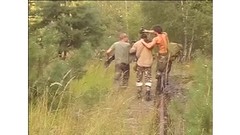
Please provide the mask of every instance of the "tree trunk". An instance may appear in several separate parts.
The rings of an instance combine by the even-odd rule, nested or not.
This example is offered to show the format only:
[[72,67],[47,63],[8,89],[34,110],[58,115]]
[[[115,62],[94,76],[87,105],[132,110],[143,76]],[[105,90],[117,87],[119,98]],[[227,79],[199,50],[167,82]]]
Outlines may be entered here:
[[192,34],[191,41],[189,46],[188,55],[188,61],[192,60],[191,59],[191,55],[192,49],[194,38],[194,26],[192,29]]
[[181,6],[183,19],[184,29],[183,27],[184,37],[184,41],[183,54],[182,61],[185,61],[186,60],[187,50],[187,44],[188,46],[187,39],[188,41],[187,32],[187,24],[186,23],[188,14],[188,10],[184,8],[184,3],[185,2],[181,1]]
[[127,33],[128,34],[129,34],[128,21],[128,4],[127,0],[125,0],[125,8],[126,22],[126,27],[127,31],[126,29]]

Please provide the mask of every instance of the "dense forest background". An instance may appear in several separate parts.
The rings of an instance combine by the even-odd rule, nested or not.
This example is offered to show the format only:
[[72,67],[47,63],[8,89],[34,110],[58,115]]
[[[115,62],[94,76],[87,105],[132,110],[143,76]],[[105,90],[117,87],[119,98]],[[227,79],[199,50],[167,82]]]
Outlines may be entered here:
[[[119,32],[125,32],[129,34],[131,40],[137,40],[139,30],[142,26],[148,29],[159,23],[168,34],[171,42],[177,42],[183,44],[184,50],[183,61],[189,60],[194,57],[196,53],[203,53],[210,57],[212,56],[212,2],[190,1],[165,2],[149,1],[136,2],[132,1],[109,2],[103,1],[92,2],[88,1],[83,2],[57,1],[38,1],[30,2],[29,3],[29,70],[30,74],[29,81],[31,91],[35,91],[31,88],[38,89],[38,83],[43,83],[45,81],[59,81],[58,78],[72,68],[74,74],[79,74],[80,77],[84,72],[82,68],[86,63],[86,61],[100,54],[101,49],[107,49],[113,42],[117,41],[117,39]],[[59,61],[58,52],[74,50],[76,55],[72,59],[67,62]]]
[[[118,34],[125,31],[129,36],[131,41],[139,39],[138,33],[141,27],[148,29],[157,24],[161,25],[165,31],[169,34],[169,38],[171,42],[181,43],[184,47],[182,59],[182,63],[188,63],[195,60],[201,61],[199,58],[210,60],[211,66],[212,52],[212,1],[178,1],[172,2],[168,1],[164,2],[160,1],[85,1],[29,1],[29,93],[29,103],[31,107],[39,107],[40,100],[45,102],[42,102],[49,112],[68,107],[71,98],[70,81],[82,79],[88,74],[89,66],[97,63],[101,65],[104,58],[104,51],[113,43],[118,40]],[[104,87],[96,86],[89,88],[89,92],[81,99],[88,107],[96,103],[106,92]],[[204,122],[206,127],[210,128],[207,117]],[[209,133],[209,129],[203,132]],[[42,135],[47,131],[41,131]],[[37,131],[33,128],[32,133]],[[43,97],[48,97],[46,101]],[[97,78],[96,76],[90,76]],[[207,116],[211,115],[207,113]]]

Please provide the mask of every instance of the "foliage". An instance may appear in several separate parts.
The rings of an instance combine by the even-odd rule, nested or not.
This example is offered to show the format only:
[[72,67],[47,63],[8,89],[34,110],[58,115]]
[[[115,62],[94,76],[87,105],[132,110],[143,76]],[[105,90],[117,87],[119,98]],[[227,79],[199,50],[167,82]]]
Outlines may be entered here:
[[[194,74],[194,78],[195,82],[193,84],[192,90],[189,91],[188,96],[189,101],[187,101],[186,108],[187,108],[185,116],[187,129],[188,129],[187,134],[196,134],[202,132],[200,133],[207,134],[212,134],[212,82],[212,65],[211,61],[207,60],[206,59],[205,61],[203,56],[199,56],[195,61],[195,63],[193,63],[193,67],[195,71],[196,72],[192,71]],[[206,75],[201,75],[204,73]]]
[[[92,60],[93,56],[99,53],[99,49],[103,54],[107,48],[117,40],[120,32],[125,32],[129,35],[130,41],[139,39],[138,33],[141,26],[149,29],[156,24],[160,24],[169,35],[170,41],[181,43],[186,46],[186,50],[189,52],[192,43],[192,51],[191,55],[195,60],[191,66],[193,67],[189,74],[193,74],[196,81],[187,94],[189,98],[185,105],[179,104],[177,98],[175,103],[170,110],[172,112],[171,116],[176,123],[180,121],[186,125],[186,133],[198,134],[200,129],[204,134],[211,133],[211,95],[211,84],[209,83],[211,79],[211,62],[206,60],[206,56],[212,55],[212,2],[183,1],[167,2],[147,1],[97,1],[93,2],[89,1],[29,1],[29,82],[30,134],[128,134],[125,130],[129,127],[123,121],[131,101],[131,95],[127,91],[120,94],[115,92],[113,87],[111,87],[113,76],[113,65],[108,69],[104,69],[102,65],[102,61],[98,59]],[[151,116],[141,117],[139,122],[145,125],[137,130],[144,134],[148,134],[153,125],[150,124],[154,113]],[[58,52],[66,51],[67,55],[65,60],[59,59]],[[206,76],[199,75],[207,70],[199,64],[204,64],[208,65]],[[209,92],[210,85],[210,93],[206,95],[206,88]],[[200,102],[203,103],[198,106],[194,105]],[[135,81],[131,79],[131,85]],[[185,38],[187,41],[185,45]]]
[[[39,99],[36,103],[31,99],[29,106],[29,110],[30,114],[29,113],[30,125],[29,129],[30,134],[38,134],[42,135],[49,134],[79,134],[83,132],[83,130],[80,126],[87,125],[87,121],[88,121],[85,117],[91,108],[105,98],[107,93],[110,89],[112,83],[111,81],[113,76],[109,73],[113,71],[113,68],[106,72],[103,66],[99,66],[100,63],[96,61],[92,62],[89,63],[92,63],[87,66],[88,70],[85,76],[79,80],[73,80],[68,86],[66,82],[61,87],[69,86],[69,90],[61,92],[60,90],[56,92],[52,93],[48,86],[46,87],[43,92]],[[49,100],[54,102],[50,102],[49,106]],[[58,86],[57,84],[52,86]],[[106,74],[101,74],[105,72]],[[55,95],[54,93],[59,93]],[[51,99],[55,99],[54,101]]]
[[[95,8],[95,3],[83,2],[45,1],[47,2],[29,2],[30,10],[29,15],[33,18],[37,18],[38,21],[30,19],[29,32],[30,37],[29,40],[29,83],[31,99],[42,94],[44,89],[52,83],[61,81],[66,73],[71,69],[71,76],[75,76],[77,78],[81,77],[84,72],[83,68],[86,62],[92,55],[93,49],[97,47],[101,39],[101,37],[104,31],[104,25],[101,18],[98,8]],[[69,51],[71,50],[76,53],[71,59],[64,61],[59,61],[58,56],[58,52],[65,51]],[[79,48],[76,51],[70,48]]]
[[200,134],[211,135],[212,133],[212,122],[213,124],[212,117],[212,112],[213,114],[212,107],[212,60],[206,59],[204,55],[198,55],[198,59],[197,57],[191,64],[190,62],[190,69],[188,74],[192,74],[193,76],[192,81],[189,82],[188,87],[186,90],[185,95],[186,95],[185,99],[179,97],[175,97],[168,108],[171,119],[171,125],[169,128],[169,132],[173,134],[181,132],[188,135],[196,134]]
[[85,2],[67,2],[59,1],[57,2],[40,2],[38,3],[41,10],[39,10],[37,16],[41,16],[42,20],[38,23],[33,26],[33,30],[44,27],[45,26],[50,24],[54,24],[54,25],[63,35],[61,39],[65,44],[69,44],[77,48],[81,46],[83,42],[87,41],[92,43],[93,46],[97,46],[98,43],[101,37],[104,30],[104,25],[99,14],[99,9],[95,8],[94,4]]
[[[150,2],[142,2],[142,12],[144,15],[144,26],[149,29],[154,25],[158,24],[162,26],[164,31],[166,31],[169,35],[170,41],[180,43],[187,46],[187,50],[192,42],[193,46],[193,52],[197,49],[201,49],[204,53],[208,55],[212,55],[212,2],[192,1],[185,1],[181,3],[183,1],[168,2],[152,1]],[[186,28],[186,35],[184,35],[184,28]],[[186,45],[184,40],[187,36],[187,41]]]
[[[138,127],[137,131],[129,131],[129,126],[126,118],[129,106],[134,99],[129,91],[131,89],[124,91],[116,91],[112,86],[113,73],[114,67],[112,64],[107,70],[103,67],[99,61],[90,61],[86,67],[88,70],[82,78],[78,80],[73,80],[70,85],[69,92],[67,93],[63,93],[63,97],[68,97],[67,100],[58,100],[57,104],[60,104],[61,107],[63,103],[68,105],[63,108],[57,108],[53,111],[50,112],[46,107],[46,103],[49,99],[48,94],[44,94],[37,104],[33,104],[30,102],[29,112],[30,112],[29,116],[30,122],[29,130],[30,134],[37,134],[41,135],[50,134],[79,134],[90,135],[94,134],[98,135],[107,134],[130,134],[139,133],[148,134],[151,128],[150,124],[154,115],[154,111],[151,110],[150,115],[146,116],[142,113],[139,117],[138,123],[143,125],[142,127]],[[133,84],[134,80],[130,83]]]

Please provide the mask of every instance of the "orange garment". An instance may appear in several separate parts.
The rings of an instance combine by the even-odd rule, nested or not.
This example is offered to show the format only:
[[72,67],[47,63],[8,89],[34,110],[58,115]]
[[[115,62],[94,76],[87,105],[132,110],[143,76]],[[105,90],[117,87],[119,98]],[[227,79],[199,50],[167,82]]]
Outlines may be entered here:
[[168,47],[168,42],[169,42],[168,38],[167,33],[165,33],[157,35],[157,37],[155,37],[156,42],[159,47],[159,53],[162,54],[167,53]]

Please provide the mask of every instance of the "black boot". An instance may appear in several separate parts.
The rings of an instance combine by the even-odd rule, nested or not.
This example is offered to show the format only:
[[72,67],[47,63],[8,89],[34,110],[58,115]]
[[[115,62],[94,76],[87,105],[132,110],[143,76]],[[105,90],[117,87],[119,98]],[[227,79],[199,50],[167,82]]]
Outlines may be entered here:
[[146,92],[146,101],[151,101],[151,95],[149,90],[147,91]]

